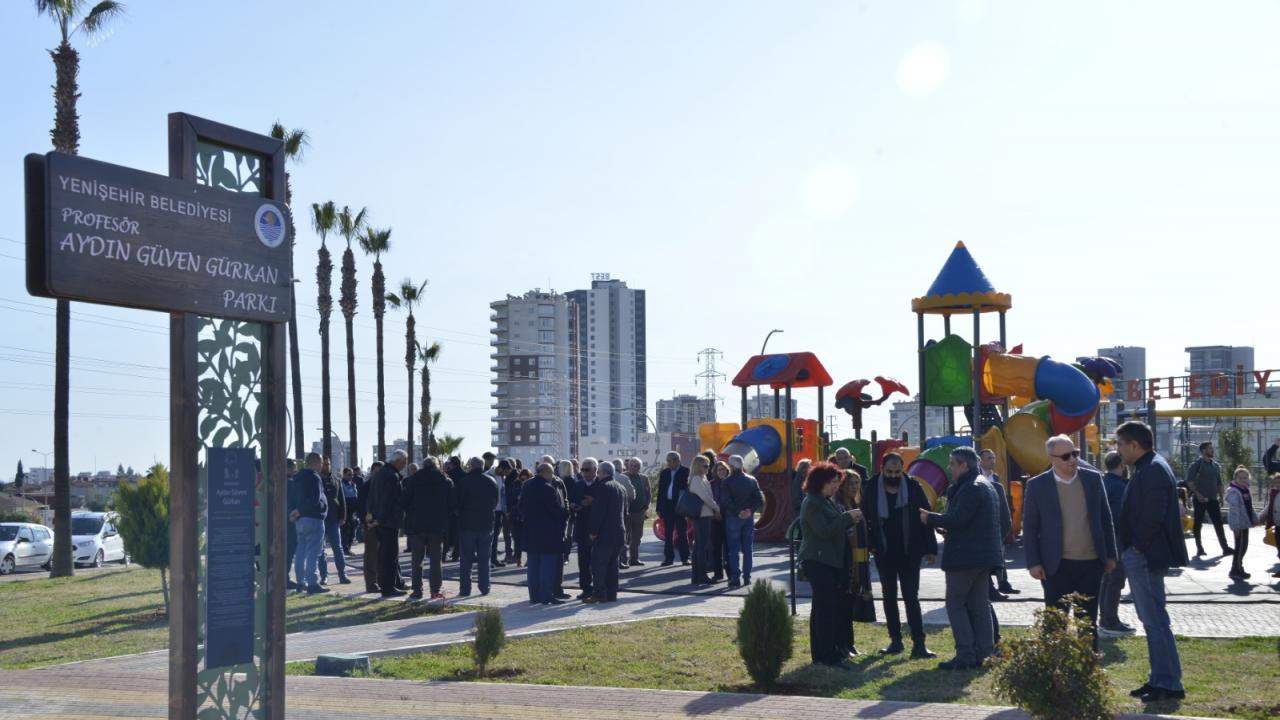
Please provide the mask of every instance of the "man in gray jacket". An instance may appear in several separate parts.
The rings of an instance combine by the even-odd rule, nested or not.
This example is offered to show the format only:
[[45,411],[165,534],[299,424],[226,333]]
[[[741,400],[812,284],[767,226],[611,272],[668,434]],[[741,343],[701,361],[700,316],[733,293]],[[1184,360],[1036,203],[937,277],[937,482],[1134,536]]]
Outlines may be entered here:
[[1183,484],[1193,496],[1194,520],[1193,532],[1197,549],[1196,557],[1200,557],[1206,555],[1201,540],[1201,525],[1206,514],[1213,523],[1224,556],[1232,555],[1234,551],[1227,543],[1221,509],[1223,487],[1221,466],[1215,461],[1215,450],[1212,442],[1205,441],[1199,445],[1200,457],[1193,461],[1187,471],[1187,475]]
[[726,543],[729,560],[729,588],[736,588],[745,583],[749,585],[752,566],[753,542],[755,523],[755,514],[763,509],[764,499],[756,478],[744,472],[742,456],[733,455],[727,460],[732,472],[724,481],[721,490],[721,509],[725,524]]

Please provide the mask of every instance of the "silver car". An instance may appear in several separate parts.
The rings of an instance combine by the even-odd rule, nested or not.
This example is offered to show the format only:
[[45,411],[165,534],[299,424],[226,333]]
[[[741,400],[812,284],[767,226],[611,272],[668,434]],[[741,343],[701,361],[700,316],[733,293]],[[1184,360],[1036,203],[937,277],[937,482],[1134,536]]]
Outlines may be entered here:
[[7,575],[20,569],[49,568],[53,549],[53,534],[51,529],[43,525],[31,523],[0,523],[0,575]]

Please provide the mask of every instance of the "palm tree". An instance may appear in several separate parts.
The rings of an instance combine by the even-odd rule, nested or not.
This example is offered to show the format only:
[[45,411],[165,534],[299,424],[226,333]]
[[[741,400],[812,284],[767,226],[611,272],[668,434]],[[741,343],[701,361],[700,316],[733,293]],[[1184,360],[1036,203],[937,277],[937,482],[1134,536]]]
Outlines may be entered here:
[[455,454],[464,441],[464,437],[457,437],[446,434],[440,436],[438,440],[438,451],[440,456],[448,457]]
[[422,370],[422,392],[419,418],[424,455],[429,456],[435,455],[437,451],[434,435],[434,429],[438,424],[439,413],[432,413],[431,408],[430,377],[430,364],[438,360],[441,349],[439,342],[434,342],[429,346],[418,346],[418,354],[423,363]]
[[[386,301],[397,309],[405,309],[409,312],[406,321],[406,349],[405,360],[408,376],[408,453],[411,462],[416,462],[414,454],[415,449],[413,428],[414,424],[413,406],[414,390],[414,375],[418,350],[415,332],[415,320],[412,308],[421,301],[427,282],[425,281],[420,285],[415,285],[408,277],[402,281],[399,294],[391,293],[386,296]],[[426,448],[424,444],[424,456]]]
[[[296,310],[296,287],[291,283],[290,287],[291,301],[288,328],[290,352],[290,369],[294,412],[293,416],[295,445],[295,457],[301,460],[304,456],[304,427],[300,359]],[[292,248],[296,248],[297,240],[292,211],[292,198],[291,177],[288,168],[290,163],[300,162],[309,143],[305,129],[287,129],[277,121],[270,130],[270,136],[283,141],[285,158],[287,159],[285,176],[286,204],[291,210],[287,219]]]
[[327,201],[322,205],[318,203],[312,203],[312,227],[321,238],[321,245],[318,251],[318,263],[316,272],[317,284],[317,307],[319,314],[319,329],[321,345],[322,403],[322,444],[323,456],[327,459],[332,459],[332,436],[329,348],[330,332],[329,321],[332,309],[331,283],[333,266],[330,253],[325,243],[327,236],[337,225],[337,214],[334,201]]
[[378,459],[384,459],[386,454],[385,439],[385,390],[383,324],[386,306],[385,277],[380,260],[381,254],[389,251],[390,243],[391,229],[376,229],[367,226],[364,233],[359,239],[359,245],[366,255],[374,255],[372,282],[373,313],[375,319],[376,351],[377,437],[377,451]]
[[357,304],[356,293],[357,285],[355,261],[351,243],[364,228],[367,220],[367,209],[363,208],[353,216],[349,207],[345,206],[337,216],[339,234],[346,240],[347,246],[343,256],[340,304],[345,323],[346,334],[350,461],[351,467],[359,467],[358,456],[358,443],[353,323]]
[[[79,55],[69,42],[78,31],[89,37],[99,34],[110,21],[123,13],[124,5],[110,0],[103,0],[84,13],[85,3],[81,0],[35,0],[37,15],[49,16],[57,24],[60,32],[60,42],[56,49],[49,51],[55,65],[55,117],[51,137],[55,151],[77,155],[80,136],[77,110]],[[51,578],[73,575],[70,518],[69,437],[69,358],[70,306],[68,300],[57,300],[56,305],[55,335],[54,484],[54,551],[51,566]]]

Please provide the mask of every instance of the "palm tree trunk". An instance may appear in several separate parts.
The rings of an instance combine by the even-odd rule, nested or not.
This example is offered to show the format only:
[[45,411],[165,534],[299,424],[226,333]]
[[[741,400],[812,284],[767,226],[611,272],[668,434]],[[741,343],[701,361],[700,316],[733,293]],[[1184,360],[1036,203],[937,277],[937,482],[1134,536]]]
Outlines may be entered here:
[[300,374],[300,354],[298,344],[298,333],[296,309],[296,288],[291,284],[291,301],[290,316],[288,326],[290,353],[290,366],[294,412],[293,416],[295,445],[295,458],[299,460],[305,457],[303,408],[302,397],[302,388]]
[[419,421],[421,432],[421,440],[425,456],[434,456],[436,449],[430,441],[430,423],[429,366],[425,360],[422,369],[422,395],[421,399]]
[[414,391],[414,375],[416,359],[416,353],[415,320],[410,309],[406,322],[406,367],[408,371],[408,416],[407,433],[408,453],[411,462],[416,462],[414,455],[415,446],[414,437],[413,407]]
[[[54,551],[50,577],[70,576],[74,573],[71,545],[69,459],[69,356],[70,302],[59,299],[56,303],[55,340],[54,477]],[[55,150],[72,155],[78,154],[79,137],[77,103],[79,96],[77,80],[79,65],[78,53],[64,38],[55,51],[50,53],[55,65],[55,123],[51,136]]]
[[348,401],[349,424],[350,462],[352,467],[359,467],[358,454],[358,440],[356,398],[356,389],[353,326],[355,307],[356,273],[354,255],[350,247],[344,251],[342,271],[342,304],[346,333]]
[[329,251],[323,243],[318,251],[317,280],[318,293],[317,304],[319,315],[319,331],[321,344],[322,402],[322,448],[324,457],[332,461],[333,455],[331,438],[332,434],[330,374],[330,319],[332,306],[331,287],[331,275],[333,267]]
[[386,457],[385,430],[386,426],[385,401],[384,346],[385,280],[381,263],[375,258],[372,282],[373,302],[373,311],[375,319],[376,339],[376,357],[377,369],[376,373],[377,411],[377,458],[385,461]]

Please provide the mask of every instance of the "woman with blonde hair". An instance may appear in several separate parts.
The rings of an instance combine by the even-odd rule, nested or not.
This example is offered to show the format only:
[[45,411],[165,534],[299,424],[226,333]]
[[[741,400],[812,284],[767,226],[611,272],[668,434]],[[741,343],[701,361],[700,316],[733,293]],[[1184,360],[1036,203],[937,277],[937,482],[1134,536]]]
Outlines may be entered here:
[[1225,495],[1228,511],[1227,524],[1234,533],[1235,542],[1232,567],[1228,577],[1235,579],[1247,579],[1252,576],[1243,569],[1243,557],[1247,550],[1249,530],[1259,524],[1253,507],[1250,488],[1251,473],[1245,466],[1238,466],[1233,473],[1232,480],[1228,487]]
[[[848,531],[850,561],[848,565],[849,577],[845,586],[848,590],[841,598],[838,642],[850,656],[857,656],[859,652],[855,645],[854,622],[875,622],[874,596],[871,589],[870,556],[868,548],[867,523],[861,515]],[[861,510],[862,500],[862,478],[856,470],[848,469],[843,471],[843,478],[835,499],[846,510]]]
[[713,557],[712,553],[714,532],[713,526],[720,513],[719,506],[715,500],[708,477],[711,465],[703,455],[693,457],[690,465],[689,492],[698,497],[701,502],[701,509],[694,526],[694,541],[692,569],[692,584],[697,585],[708,585],[713,584],[707,572],[712,568]]

